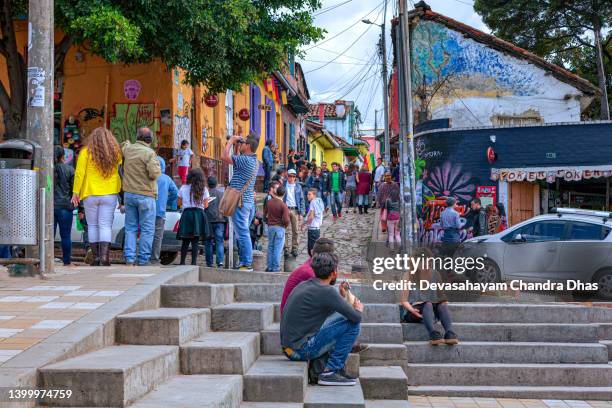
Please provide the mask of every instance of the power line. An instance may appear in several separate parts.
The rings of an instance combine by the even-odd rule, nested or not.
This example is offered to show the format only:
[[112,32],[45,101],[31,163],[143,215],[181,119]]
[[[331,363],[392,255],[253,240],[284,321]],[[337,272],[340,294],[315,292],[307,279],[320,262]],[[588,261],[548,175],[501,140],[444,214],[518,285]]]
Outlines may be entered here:
[[[316,48],[323,51],[337,55],[339,54],[339,52],[325,48],[317,46],[314,47]],[[344,57],[349,58],[354,60],[363,62],[367,62],[368,61],[361,58],[360,58],[348,55],[345,54]]]
[[312,15],[315,16],[315,17],[328,12],[337,8],[352,1],[353,0],[347,0],[345,1],[332,6],[322,9]]
[[474,4],[464,0],[454,0],[456,1],[463,4],[468,5],[473,7],[474,5]]
[[320,42],[310,47],[305,49],[304,51],[307,51],[320,45],[326,43],[342,34],[358,24],[381,6],[384,2],[384,0],[382,2],[378,4],[375,8],[371,10],[365,15],[354,23],[349,26],[343,30],[334,35],[334,36],[327,38]]
[[[341,62],[335,61],[331,63],[335,64],[350,65],[365,66],[372,65],[372,63],[367,63],[345,62]],[[301,61],[320,63],[325,63],[329,61],[319,60],[312,60],[304,59]]]

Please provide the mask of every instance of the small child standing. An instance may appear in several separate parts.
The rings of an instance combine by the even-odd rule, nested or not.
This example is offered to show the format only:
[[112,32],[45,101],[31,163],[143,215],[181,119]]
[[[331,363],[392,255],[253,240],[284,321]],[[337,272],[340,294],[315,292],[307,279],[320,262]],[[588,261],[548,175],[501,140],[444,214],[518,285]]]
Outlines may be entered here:
[[388,236],[387,241],[389,242],[390,248],[393,248],[393,243],[397,241],[399,247],[401,243],[401,239],[399,227],[400,213],[400,206],[399,193],[397,189],[393,189],[386,200],[383,204],[383,208],[386,210],[387,224],[387,232]]
[[276,191],[272,193],[272,198],[267,202],[264,215],[268,223],[268,250],[267,267],[266,272],[276,272],[280,271],[280,267],[281,255],[284,247],[285,235],[285,229],[290,223],[289,209],[282,199],[285,193],[285,189],[282,185],[277,187]]
[[174,162],[178,162],[178,174],[181,180],[182,185],[186,183],[187,176],[191,163],[192,157],[194,156],[194,152],[189,148],[189,142],[186,140],[182,140],[180,149],[176,152],[176,156],[170,161]]
[[323,216],[325,208],[325,204],[321,198],[317,196],[319,191],[315,188],[312,188],[308,191],[307,196],[309,203],[309,209],[306,221],[304,225],[308,227],[307,238],[307,247],[309,256],[312,256],[312,250],[316,241],[320,238],[320,230],[323,220]]
[[190,170],[186,179],[186,184],[182,185],[178,194],[182,211],[177,234],[177,239],[182,240],[180,265],[185,265],[187,253],[190,243],[192,248],[192,253],[191,264],[196,266],[199,249],[199,244],[200,240],[204,240],[211,236],[205,212],[208,203],[209,193],[205,183],[203,171],[198,168]]

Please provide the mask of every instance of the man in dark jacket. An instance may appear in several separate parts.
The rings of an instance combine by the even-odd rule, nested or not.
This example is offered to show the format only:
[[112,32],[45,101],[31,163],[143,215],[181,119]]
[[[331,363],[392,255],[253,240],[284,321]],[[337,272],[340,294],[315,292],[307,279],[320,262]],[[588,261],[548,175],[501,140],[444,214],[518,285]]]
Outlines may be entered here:
[[486,216],[486,212],[484,208],[482,208],[481,200],[478,198],[474,198],[471,202],[471,208],[473,212],[473,223],[472,227],[473,237],[481,236],[488,234],[487,220]]
[[321,183],[322,189],[322,198],[324,202],[327,211],[330,204],[329,196],[327,188],[327,183],[330,173],[330,172],[327,166],[327,162],[323,161],[321,164],[321,175],[322,179]]
[[264,173],[264,180],[263,191],[266,192],[268,191],[271,174],[273,170],[274,161],[274,157],[272,151],[273,141],[270,139],[268,139],[262,152],[263,167]]
[[55,153],[54,182],[54,232],[59,227],[60,232],[63,261],[64,265],[71,265],[71,233],[73,217],[73,206],[71,202],[72,192],[75,172],[73,167],[64,163],[64,149],[60,146],[55,146]]
[[224,263],[224,243],[227,218],[222,216],[219,211],[219,204],[223,194],[217,187],[217,179],[213,176],[209,176],[207,180],[210,198],[206,210],[206,214],[211,226],[214,238],[205,241],[205,253],[206,263],[208,267],[213,267],[213,247],[216,251],[216,266],[222,268]]
[[342,205],[343,197],[346,187],[346,180],[344,172],[340,170],[340,167],[338,163],[334,162],[332,166],[333,171],[329,175],[327,179],[327,185],[325,189],[327,195],[328,193],[334,221],[338,218],[342,218]]

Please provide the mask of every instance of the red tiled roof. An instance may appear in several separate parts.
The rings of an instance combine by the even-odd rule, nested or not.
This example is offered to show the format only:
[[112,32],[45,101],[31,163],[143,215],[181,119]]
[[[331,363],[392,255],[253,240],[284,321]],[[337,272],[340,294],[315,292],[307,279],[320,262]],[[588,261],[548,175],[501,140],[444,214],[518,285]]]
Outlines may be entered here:
[[336,104],[344,104],[346,108],[346,112],[350,111],[349,110],[349,105],[347,105],[346,101],[336,101],[333,103],[323,103],[325,102],[310,104],[308,116],[313,117],[319,117],[319,106],[324,104],[324,117],[337,117]]
[[[409,19],[417,17],[439,23],[453,30],[460,32],[478,42],[485,44],[490,47],[500,51],[528,61],[541,68],[549,72],[556,78],[561,81],[571,85],[587,94],[596,95],[600,94],[600,89],[590,82],[567,70],[554,64],[550,63],[541,57],[511,43],[489,34],[483,32],[463,23],[433,11],[423,0],[417,4],[415,9],[409,12]],[[397,25],[397,18],[392,22]]]

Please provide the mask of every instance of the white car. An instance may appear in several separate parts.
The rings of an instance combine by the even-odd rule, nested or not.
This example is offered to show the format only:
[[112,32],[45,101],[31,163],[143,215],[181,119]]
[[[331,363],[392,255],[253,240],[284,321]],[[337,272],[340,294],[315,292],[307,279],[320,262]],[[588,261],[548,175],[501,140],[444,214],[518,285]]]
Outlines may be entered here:
[[471,271],[470,276],[473,281],[485,283],[505,281],[516,279],[533,282],[579,280],[586,283],[597,283],[599,288],[597,296],[608,300],[612,299],[612,220],[612,213],[568,208],[560,208],[554,213],[534,217],[496,234],[477,237],[465,241],[457,250],[455,256],[483,257],[486,253],[485,269]]
[[[171,264],[176,258],[181,249],[181,241],[176,239],[176,234],[181,213],[173,211],[167,211],[166,215],[160,260],[163,265]],[[114,216],[112,228],[112,236],[111,249],[123,249],[125,230],[125,214],[116,208]],[[77,210],[73,210],[73,220],[71,234],[71,238],[73,246],[82,247],[84,243],[84,231],[77,230]],[[55,234],[55,242],[60,243],[59,228]]]

